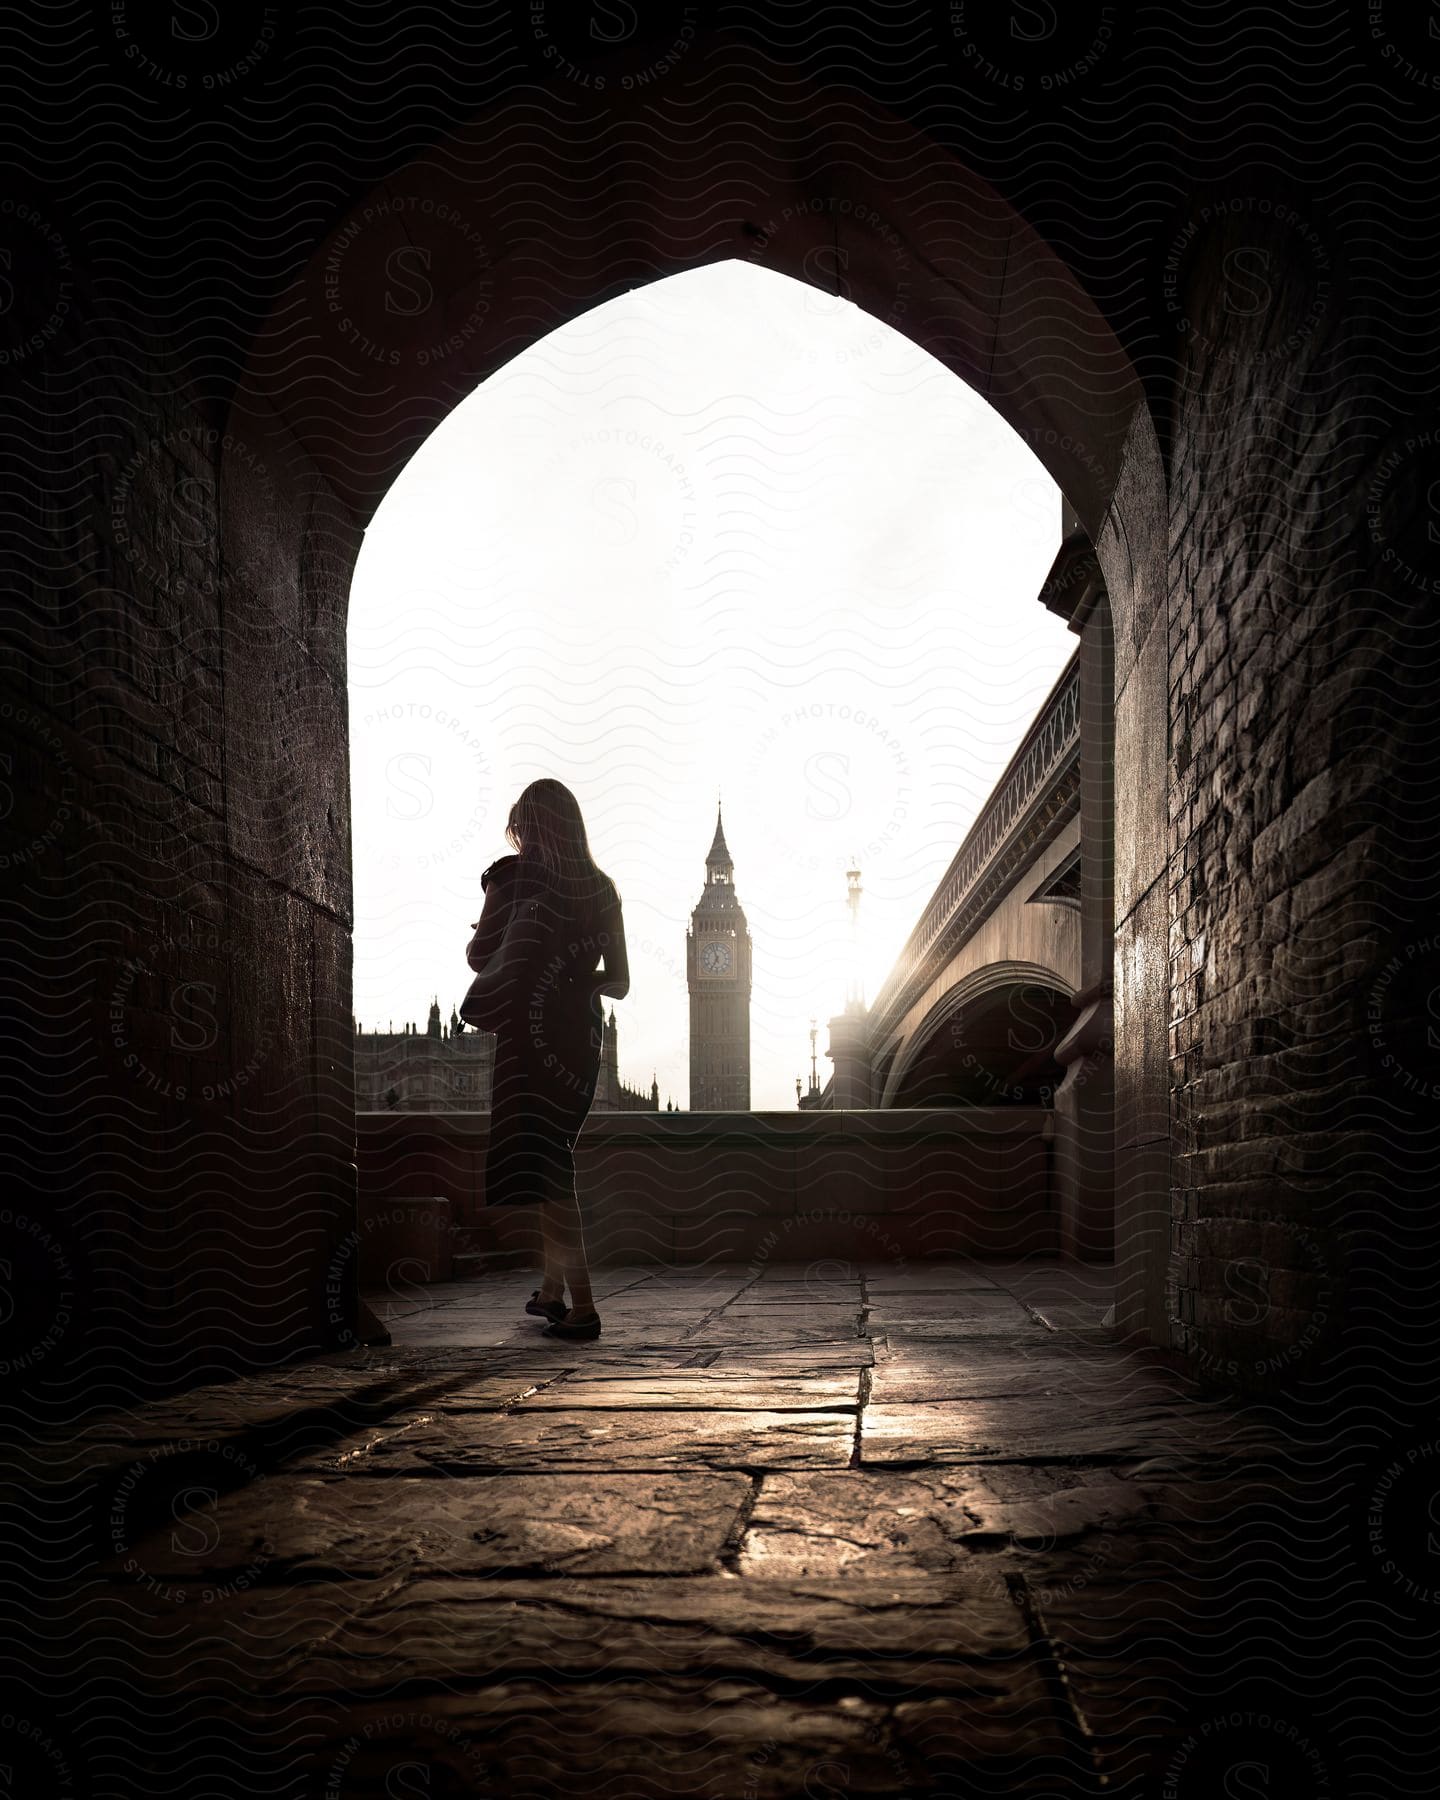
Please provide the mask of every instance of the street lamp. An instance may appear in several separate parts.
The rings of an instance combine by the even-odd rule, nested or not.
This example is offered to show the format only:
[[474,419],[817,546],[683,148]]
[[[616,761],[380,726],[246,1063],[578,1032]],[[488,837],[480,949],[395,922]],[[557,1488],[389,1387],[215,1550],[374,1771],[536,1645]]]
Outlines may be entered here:
[[846,1010],[853,1013],[864,1013],[863,979],[859,947],[858,916],[861,897],[861,872],[858,867],[852,867],[846,871],[847,885],[847,900],[850,912],[850,976],[847,993]]

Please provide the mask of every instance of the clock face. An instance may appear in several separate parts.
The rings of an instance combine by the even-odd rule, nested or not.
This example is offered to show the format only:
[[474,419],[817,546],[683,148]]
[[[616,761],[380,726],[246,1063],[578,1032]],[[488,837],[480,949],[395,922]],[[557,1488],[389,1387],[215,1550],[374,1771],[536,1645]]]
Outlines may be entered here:
[[724,974],[731,968],[732,954],[729,945],[723,942],[711,942],[704,945],[701,952],[701,969],[708,974]]

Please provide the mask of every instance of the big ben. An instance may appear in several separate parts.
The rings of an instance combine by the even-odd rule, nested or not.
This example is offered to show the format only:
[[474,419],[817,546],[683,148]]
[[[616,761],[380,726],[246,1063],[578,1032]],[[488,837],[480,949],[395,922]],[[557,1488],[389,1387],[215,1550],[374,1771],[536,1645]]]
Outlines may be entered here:
[[723,823],[717,807],[717,827],[706,862],[706,887],[693,913],[687,937],[687,971],[690,1002],[690,1110],[695,1111],[748,1111],[750,1107],[750,1047],[751,941],[746,919],[735,893],[733,863],[723,834]]

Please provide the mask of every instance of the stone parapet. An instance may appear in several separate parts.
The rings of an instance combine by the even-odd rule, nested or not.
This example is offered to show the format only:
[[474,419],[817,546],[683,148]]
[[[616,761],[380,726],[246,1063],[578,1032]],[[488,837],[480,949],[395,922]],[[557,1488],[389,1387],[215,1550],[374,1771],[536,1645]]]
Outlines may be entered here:
[[[577,1146],[577,1179],[590,1255],[598,1262],[704,1263],[714,1261],[839,1258],[882,1265],[935,1256],[1053,1254],[1058,1244],[1050,1155],[1055,1116],[1047,1109],[1015,1106],[956,1109],[874,1109],[804,1112],[609,1114],[588,1119]],[[362,1205],[394,1202],[398,1196],[445,1196],[455,1225],[490,1264],[532,1257],[539,1236],[537,1208],[486,1209],[483,1179],[491,1115],[479,1112],[424,1115],[357,1114],[357,1149]]]

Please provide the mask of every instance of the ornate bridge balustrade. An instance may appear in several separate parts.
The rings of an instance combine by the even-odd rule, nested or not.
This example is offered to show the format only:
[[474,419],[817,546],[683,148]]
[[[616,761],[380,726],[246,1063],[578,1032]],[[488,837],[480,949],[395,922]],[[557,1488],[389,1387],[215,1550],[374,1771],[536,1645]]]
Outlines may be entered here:
[[[1004,967],[1006,982],[1029,978],[1071,994],[1079,984],[1079,935],[1073,919],[1080,902],[1080,767],[1079,652],[1060,676],[956,855],[868,1013],[869,1044],[880,1104],[906,1104],[906,1070],[934,1032],[937,1006],[945,1014],[952,1012],[958,989],[975,974]],[[1003,914],[1003,929],[982,930]]]

